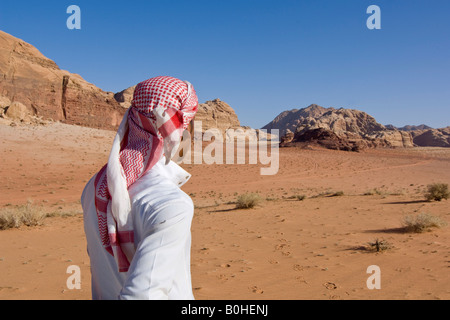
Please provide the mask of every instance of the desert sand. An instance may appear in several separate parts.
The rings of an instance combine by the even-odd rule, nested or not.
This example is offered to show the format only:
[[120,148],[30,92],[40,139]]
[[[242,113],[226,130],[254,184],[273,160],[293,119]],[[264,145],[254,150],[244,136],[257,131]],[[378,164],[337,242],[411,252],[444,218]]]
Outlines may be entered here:
[[[277,299],[450,299],[450,227],[437,228],[425,233],[405,233],[402,228],[402,220],[406,214],[430,213],[450,223],[449,201],[425,202],[423,192],[428,184],[436,182],[450,183],[450,149],[438,148],[387,149],[367,150],[359,153],[318,149],[280,148],[280,172],[271,176],[261,176],[258,171],[262,165],[181,165],[194,176],[182,189],[193,198],[196,207],[192,227],[192,278],[195,297],[200,300],[235,299],[254,300]],[[83,218],[79,199],[85,184],[106,161],[114,132],[57,123],[12,126],[0,118],[0,150],[1,160],[0,209],[30,202],[57,216],[45,218],[43,225],[0,231],[0,299],[27,299],[90,300],[90,272],[83,227]],[[248,192],[258,192],[263,200],[257,207],[250,209],[235,209],[236,196]],[[368,278],[367,267],[377,264],[381,271],[381,289],[368,290],[366,283]],[[67,268],[73,264],[81,268],[81,289],[69,289],[66,284],[68,277]],[[367,251],[368,243],[377,239],[385,240],[393,247],[382,252]],[[343,196],[330,197],[326,194],[343,191]],[[296,195],[305,195],[303,202],[296,199]]]

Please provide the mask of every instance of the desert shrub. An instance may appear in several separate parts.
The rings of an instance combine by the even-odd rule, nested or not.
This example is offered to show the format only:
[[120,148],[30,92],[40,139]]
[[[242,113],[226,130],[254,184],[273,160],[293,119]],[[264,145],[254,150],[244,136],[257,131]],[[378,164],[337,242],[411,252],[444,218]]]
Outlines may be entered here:
[[257,194],[253,193],[247,193],[238,196],[236,204],[236,208],[241,209],[245,209],[252,208],[261,203],[262,198]]
[[363,194],[365,195],[381,195],[384,193],[376,188],[374,189],[368,190],[368,191]]
[[387,241],[383,239],[378,239],[378,238],[374,240],[376,241],[370,242],[368,243],[369,245],[370,250],[378,252],[384,251],[392,248],[392,245]]
[[450,196],[450,192],[448,186],[448,184],[440,183],[429,184],[425,195],[426,199],[429,201],[440,201],[443,199],[448,199]]
[[21,218],[15,212],[11,210],[7,210],[3,209],[0,213],[0,230],[4,230],[12,228],[16,228],[20,227],[21,223]]
[[46,214],[42,208],[34,205],[29,201],[27,204],[13,207],[4,208],[0,210],[0,230],[4,230],[12,228],[17,228],[23,225],[30,226],[34,226],[41,225],[46,216]]
[[439,228],[445,226],[447,223],[438,217],[426,213],[422,213],[416,216],[409,215],[404,218],[403,223],[404,227],[407,232],[414,232],[419,233],[424,232],[432,228]]

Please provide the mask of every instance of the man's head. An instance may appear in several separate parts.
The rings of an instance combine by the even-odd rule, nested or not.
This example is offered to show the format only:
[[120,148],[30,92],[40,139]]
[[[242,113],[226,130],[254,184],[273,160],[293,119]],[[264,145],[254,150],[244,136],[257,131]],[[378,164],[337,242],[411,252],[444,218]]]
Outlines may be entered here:
[[158,136],[163,142],[166,161],[167,163],[177,150],[184,130],[187,129],[195,115],[198,107],[198,99],[192,85],[188,82],[171,77],[163,76],[149,79],[138,84],[134,92],[131,110],[132,118],[138,122],[140,127]]

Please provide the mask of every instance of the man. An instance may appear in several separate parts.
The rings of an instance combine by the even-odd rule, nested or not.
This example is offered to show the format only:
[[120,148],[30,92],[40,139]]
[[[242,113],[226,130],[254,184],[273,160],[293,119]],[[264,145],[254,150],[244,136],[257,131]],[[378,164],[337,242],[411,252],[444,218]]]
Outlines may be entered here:
[[194,89],[190,83],[170,77],[155,77],[142,82],[136,86],[131,107],[126,112],[116,135],[107,164],[89,181],[83,192],[81,200],[84,213],[84,222],[88,253],[91,261],[92,291],[92,299],[193,299],[190,270],[191,224],[193,213],[193,204],[191,198],[179,188],[190,178],[190,174],[169,159],[177,152],[183,132],[187,128],[194,117],[198,107],[198,100]]

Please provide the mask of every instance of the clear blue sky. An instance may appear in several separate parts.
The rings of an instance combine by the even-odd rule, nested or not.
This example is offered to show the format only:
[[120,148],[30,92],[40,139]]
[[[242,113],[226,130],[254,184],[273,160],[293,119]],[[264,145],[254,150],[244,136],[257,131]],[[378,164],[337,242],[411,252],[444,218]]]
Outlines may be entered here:
[[[36,46],[42,53],[56,62],[61,68],[81,75],[88,81],[107,91],[117,92],[148,78],[158,75],[169,75],[190,81],[194,84],[201,102],[218,98],[230,104],[236,111],[242,124],[260,128],[284,110],[306,107],[313,103],[327,107],[359,109],[372,115],[382,124],[393,124],[399,126],[424,123],[434,127],[450,126],[450,0],[193,0],[189,1],[161,0],[110,1],[90,0],[17,1],[1,0],[0,5],[0,29]],[[75,4],[81,8],[81,30],[70,30],[66,28],[67,6]],[[370,30],[366,27],[367,7],[374,4],[381,8],[381,30]]]

